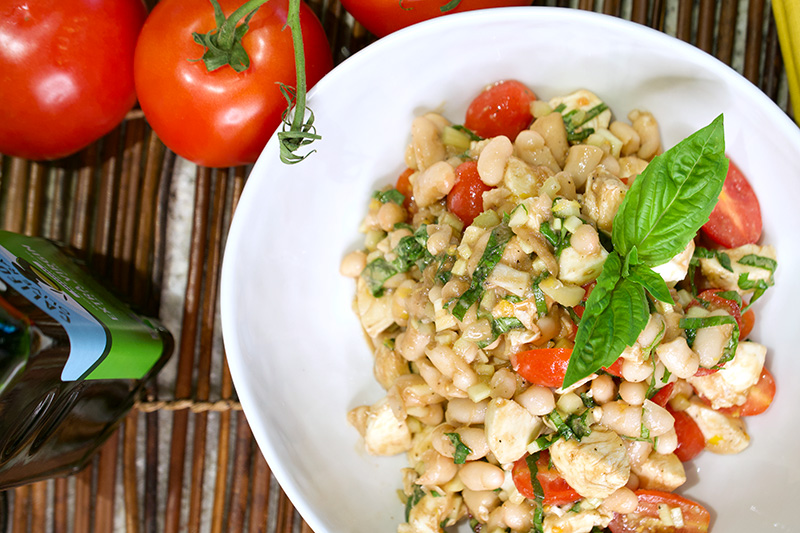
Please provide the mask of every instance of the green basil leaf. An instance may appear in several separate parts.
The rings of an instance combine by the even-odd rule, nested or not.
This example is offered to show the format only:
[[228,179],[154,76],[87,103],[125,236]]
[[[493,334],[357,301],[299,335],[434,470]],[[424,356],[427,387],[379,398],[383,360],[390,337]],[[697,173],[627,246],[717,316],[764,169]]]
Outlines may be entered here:
[[774,273],[777,267],[777,261],[771,258],[754,254],[747,254],[737,261],[737,262],[743,265],[764,269]]
[[461,321],[470,307],[480,299],[484,291],[484,283],[500,260],[506,245],[514,234],[508,225],[508,220],[504,219],[501,223],[492,230],[490,237],[482,256],[473,274],[470,286],[457,300],[451,313]]
[[[649,319],[649,307],[644,288],[639,284],[624,278],[617,277],[611,290],[604,287],[609,281],[602,279],[607,271],[605,267],[595,288],[590,296],[576,336],[575,343],[562,386],[566,387],[590,375],[603,367],[613,364],[627,346],[633,345]],[[611,253],[608,258],[616,257],[615,261],[619,264],[619,259],[616,253]],[[599,288],[601,293],[594,297]]]
[[630,271],[627,277],[629,280],[637,283],[646,289],[653,297],[662,302],[674,305],[674,301],[666,284],[661,276],[645,265],[635,265]]
[[383,292],[383,284],[390,278],[400,272],[394,265],[382,257],[379,257],[367,264],[363,271],[361,272],[361,276],[365,281],[372,295],[378,298]]
[[473,451],[466,445],[462,441],[459,433],[453,432],[444,434],[450,439],[451,443],[455,446],[454,459],[454,464],[464,464],[467,458]]
[[618,211],[613,224],[612,239],[616,251],[624,257],[635,247],[638,251],[638,259],[650,267],[665,263],[681,252],[707,220],[716,203],[724,182],[728,165],[724,144],[723,119],[721,114],[712,123],[691,135],[651,161],[629,189]]
[[526,463],[530,474],[531,482],[536,501],[541,503],[544,498],[544,491],[538,479],[538,467],[537,462],[540,456],[539,452],[537,452],[526,456]]
[[373,195],[373,197],[383,204],[388,202],[392,202],[402,206],[405,200],[405,196],[401,192],[394,188],[384,191],[376,191]]

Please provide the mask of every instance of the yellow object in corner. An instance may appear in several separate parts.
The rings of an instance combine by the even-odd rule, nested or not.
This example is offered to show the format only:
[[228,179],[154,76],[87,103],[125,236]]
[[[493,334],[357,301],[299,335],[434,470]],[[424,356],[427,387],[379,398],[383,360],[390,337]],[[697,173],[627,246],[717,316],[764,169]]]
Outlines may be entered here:
[[800,69],[800,20],[800,0],[772,0],[772,7],[782,51],[785,70],[787,75],[789,94],[796,121],[800,126]]

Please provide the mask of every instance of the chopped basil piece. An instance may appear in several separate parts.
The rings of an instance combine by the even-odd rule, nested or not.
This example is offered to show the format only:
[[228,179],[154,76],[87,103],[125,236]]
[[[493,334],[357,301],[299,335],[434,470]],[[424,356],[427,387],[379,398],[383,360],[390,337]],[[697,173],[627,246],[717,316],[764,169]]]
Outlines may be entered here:
[[549,276],[549,271],[545,271],[533,280],[532,289],[538,316],[539,318],[544,317],[548,312],[544,293],[540,287],[540,283]]
[[406,501],[405,510],[405,521],[408,522],[409,521],[411,509],[425,496],[425,492],[421,486],[415,485],[412,495],[410,495]]
[[541,503],[544,498],[544,491],[538,479],[538,467],[537,462],[540,456],[539,452],[536,452],[527,456],[525,460],[530,474],[531,483],[537,503]]
[[743,265],[764,269],[772,273],[774,273],[777,267],[777,261],[771,258],[754,254],[747,254],[737,261],[737,262]]
[[390,278],[400,271],[391,263],[382,257],[379,257],[367,264],[360,276],[365,280],[372,295],[378,297],[382,295],[383,291],[383,284]]
[[381,203],[385,203],[392,202],[397,204],[402,205],[405,200],[405,196],[399,191],[395,188],[384,191],[376,191],[372,196],[381,202]]
[[722,267],[728,271],[733,272],[732,264],[729,256],[725,251],[719,250],[713,250],[701,247],[696,247],[690,264],[699,265],[699,259],[703,258],[710,259],[716,258]]
[[473,451],[461,441],[460,434],[453,432],[444,434],[447,436],[455,447],[454,458],[454,464],[464,464],[467,458]]
[[391,262],[382,257],[377,258],[366,265],[360,276],[365,279],[373,296],[382,296],[384,283],[393,276],[402,272],[406,272],[416,265],[421,271],[436,258],[427,250],[427,226],[423,225],[412,235],[406,236],[401,239],[393,251],[397,258]]
[[471,141],[479,141],[483,139],[474,132],[468,128],[462,125],[453,125],[452,128],[460,132],[465,134],[469,137]]
[[719,361],[712,369],[718,369],[733,358],[737,349],[739,340],[739,326],[735,319],[731,316],[709,316],[705,317],[692,317],[682,318],[679,323],[679,327],[685,330],[687,341],[690,347],[693,345],[696,337],[697,330],[703,328],[731,324],[733,328],[732,334],[723,350],[723,354]]
[[451,312],[457,319],[462,320],[469,308],[481,298],[484,292],[484,283],[500,260],[506,245],[514,234],[508,225],[508,217],[506,216],[501,223],[492,230],[490,237],[482,256],[473,274],[470,286],[457,300]]
[[525,327],[519,319],[515,317],[504,317],[494,318],[490,316],[489,319],[491,323],[492,336],[490,339],[476,343],[479,348],[484,348],[492,344],[500,335],[504,334],[513,329],[525,329]]
[[540,232],[548,243],[553,247],[555,257],[558,258],[563,250],[564,249],[570,246],[570,241],[571,237],[563,223],[560,230],[557,232],[552,228],[548,221],[544,221],[540,226]]

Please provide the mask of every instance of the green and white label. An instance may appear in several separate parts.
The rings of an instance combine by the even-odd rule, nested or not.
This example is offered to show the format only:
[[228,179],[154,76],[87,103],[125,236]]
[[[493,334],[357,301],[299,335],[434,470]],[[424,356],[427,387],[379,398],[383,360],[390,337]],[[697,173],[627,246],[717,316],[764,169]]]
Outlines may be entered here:
[[7,232],[0,232],[0,280],[21,294],[63,327],[69,340],[69,356],[60,376],[64,382],[85,379],[142,379],[163,354],[164,345],[159,328],[136,314],[89,276],[51,242]]

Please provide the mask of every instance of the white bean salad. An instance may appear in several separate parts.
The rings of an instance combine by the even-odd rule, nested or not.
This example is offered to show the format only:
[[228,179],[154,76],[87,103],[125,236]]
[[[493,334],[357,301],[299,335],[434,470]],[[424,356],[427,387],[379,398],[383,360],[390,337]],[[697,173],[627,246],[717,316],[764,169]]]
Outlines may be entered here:
[[374,352],[374,376],[387,393],[373,404],[352,408],[347,419],[361,433],[367,453],[384,456],[406,453],[409,462],[397,484],[406,516],[397,533],[433,533],[465,520],[479,533],[706,532],[711,516],[703,506],[675,493],[686,481],[685,463],[701,453],[737,454],[750,445],[744,418],[765,412],[775,396],[775,382],[767,367],[767,348],[749,337],[755,320],[752,305],[772,284],[777,263],[774,247],[761,243],[761,217],[757,199],[742,172],[725,156],[722,116],[664,152],[656,118],[640,109],[618,119],[598,95],[584,89],[543,101],[517,80],[503,80],[484,88],[469,106],[462,125],[431,111],[412,120],[404,162],[407,168],[393,184],[374,194],[360,229],[365,236],[364,248],[344,255],[340,273],[355,280],[354,308]]

